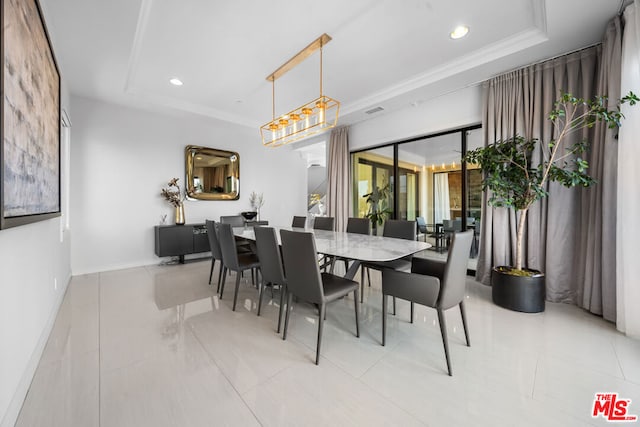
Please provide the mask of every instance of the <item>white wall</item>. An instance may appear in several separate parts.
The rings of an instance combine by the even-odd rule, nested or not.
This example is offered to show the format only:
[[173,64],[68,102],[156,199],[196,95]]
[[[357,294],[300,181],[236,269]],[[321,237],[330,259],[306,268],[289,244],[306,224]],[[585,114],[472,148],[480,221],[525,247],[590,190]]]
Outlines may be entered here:
[[[70,278],[68,232],[61,243],[60,218],[44,221],[0,231],[0,381],[0,418],[2,426],[12,426],[18,414],[45,345],[59,306]],[[54,288],[54,279],[57,283],[57,289]]]
[[260,142],[258,130],[228,124],[194,115],[165,115],[138,110],[79,97],[72,97],[72,104],[74,109],[72,141],[71,226],[74,235],[70,253],[73,275],[157,263],[162,260],[155,256],[153,226],[158,224],[161,215],[168,214],[168,221],[173,221],[173,209],[160,195],[161,188],[173,177],[180,177],[180,183],[184,184],[184,149],[186,145],[199,145],[238,152],[240,156],[240,201],[186,201],[185,206],[187,224],[250,210],[248,198],[252,191],[264,194],[265,203],[261,211],[261,218],[269,220],[272,225],[289,224],[293,215],[306,213],[306,164],[299,154],[286,147],[265,149]]
[[[71,276],[70,263],[70,238],[68,230],[62,230],[63,217],[56,218],[4,230],[0,230],[0,427],[13,426],[18,415],[41,356]],[[62,105],[68,112],[69,106],[68,96],[63,82]],[[62,169],[61,173],[63,182],[68,171]],[[64,216],[64,197],[62,207]],[[61,157],[66,156],[63,150]]]
[[[45,346],[70,278],[70,232],[62,229],[63,217],[43,221],[0,231],[0,426],[5,427],[13,426],[16,420]],[[69,92],[64,80],[64,74],[62,70],[61,105],[70,114]],[[61,177],[63,183],[69,171],[64,169],[65,164],[61,161]],[[46,18],[48,0],[40,2]],[[66,194],[62,194],[62,214],[66,215],[64,202]],[[66,155],[64,144],[61,159]],[[56,45],[52,39],[54,53]]]
[[481,86],[474,86],[459,90],[425,102],[414,107],[412,106],[362,122],[357,123],[351,126],[349,136],[349,150],[353,151],[410,138],[475,124],[481,123]]

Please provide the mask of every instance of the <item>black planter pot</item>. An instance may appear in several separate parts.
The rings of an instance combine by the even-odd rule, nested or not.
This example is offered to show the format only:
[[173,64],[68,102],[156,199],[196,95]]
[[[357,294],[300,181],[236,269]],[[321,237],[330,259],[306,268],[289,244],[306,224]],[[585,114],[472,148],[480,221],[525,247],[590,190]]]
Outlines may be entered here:
[[535,270],[526,270],[535,274],[532,276],[516,276],[508,274],[500,270],[506,267],[495,267],[492,271],[491,281],[492,287],[492,296],[493,302],[497,305],[510,310],[529,313],[536,313],[545,311],[545,277],[543,273]]

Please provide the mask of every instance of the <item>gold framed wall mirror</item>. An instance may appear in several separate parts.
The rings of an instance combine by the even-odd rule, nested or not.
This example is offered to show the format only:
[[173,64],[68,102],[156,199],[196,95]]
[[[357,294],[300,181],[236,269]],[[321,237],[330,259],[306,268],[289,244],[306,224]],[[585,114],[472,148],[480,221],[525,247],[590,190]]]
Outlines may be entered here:
[[185,148],[186,186],[187,198],[201,200],[239,200],[240,191],[239,186],[240,164],[240,157],[238,153],[199,146],[190,145]]

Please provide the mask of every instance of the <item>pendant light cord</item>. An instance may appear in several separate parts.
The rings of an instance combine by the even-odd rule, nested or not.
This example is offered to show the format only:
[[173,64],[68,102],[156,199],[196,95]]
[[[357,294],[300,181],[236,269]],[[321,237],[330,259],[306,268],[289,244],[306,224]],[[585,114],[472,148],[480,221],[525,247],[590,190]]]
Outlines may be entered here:
[[323,45],[321,41],[320,46],[320,98],[324,97],[323,96]]

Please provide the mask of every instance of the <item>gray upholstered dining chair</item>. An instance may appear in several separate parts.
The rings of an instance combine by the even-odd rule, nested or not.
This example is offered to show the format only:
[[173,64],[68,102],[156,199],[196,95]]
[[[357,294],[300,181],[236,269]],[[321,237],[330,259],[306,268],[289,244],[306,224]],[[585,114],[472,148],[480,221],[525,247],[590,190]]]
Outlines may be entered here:
[[[246,223],[244,218],[240,215],[232,215],[228,216],[220,216],[220,223],[225,224],[229,224],[233,227],[244,227]],[[245,239],[240,238],[236,238],[236,246],[239,253],[246,253],[255,252],[251,242]]]
[[[383,237],[388,237],[416,241],[417,232],[415,221],[399,220],[389,219],[385,221],[383,232]],[[386,269],[391,269],[401,271],[410,271],[411,265],[411,257],[406,257],[400,259],[382,262],[373,262],[363,263],[361,269],[361,278],[360,282],[361,286],[361,302],[363,302],[364,286],[364,279],[365,269],[369,282],[369,286],[371,286],[369,275],[369,269],[381,270]],[[395,299],[394,301],[394,315],[395,313]]]
[[[316,230],[334,231],[335,227],[335,218],[331,217],[315,216],[313,223],[313,229]],[[325,255],[322,255],[319,260],[320,265],[322,270],[324,271],[328,268],[333,268],[333,258]]]
[[416,219],[417,226],[420,233],[427,233],[427,225],[425,220],[424,217],[419,216]]
[[390,270],[382,270],[382,291],[383,295],[382,314],[382,345],[386,345],[387,307],[387,298],[391,296],[411,301],[411,323],[413,323],[413,304],[416,303],[436,309],[438,317],[449,376],[453,375],[450,360],[446,324],[444,311],[457,305],[460,309],[467,347],[470,342],[464,306],[464,299],[467,265],[473,234],[473,230],[454,234],[446,262],[437,260],[418,258],[412,259],[411,273]]
[[331,217],[315,216],[313,224],[313,229],[318,230],[335,231],[335,217]]
[[369,218],[361,218],[349,217],[347,222],[346,231],[347,233],[364,234],[368,235],[371,234],[371,222]]
[[227,274],[230,270],[236,272],[236,279],[233,306],[233,311],[235,311],[236,306],[240,280],[242,271],[251,270],[254,281],[257,275],[257,271],[260,267],[259,261],[256,255],[252,253],[238,254],[236,243],[231,224],[218,224],[218,237],[220,244],[223,260],[224,269],[223,272],[222,283],[218,297],[222,300]]
[[418,234],[417,238],[419,241],[419,237],[422,236],[426,242],[426,235],[428,234],[427,225],[425,220],[424,217],[419,216],[416,218],[416,222]]
[[272,287],[278,285],[280,288],[280,306],[278,318],[277,333],[280,333],[282,316],[284,303],[284,298],[286,291],[286,282],[280,249],[274,228],[268,227],[255,227],[254,229],[257,253],[260,264],[261,277],[260,290],[257,314],[260,317],[262,302],[266,284],[270,284]]
[[307,218],[302,216],[294,216],[292,222],[292,227],[295,228],[305,228]]
[[206,225],[209,244],[212,255],[212,259],[210,271],[209,282],[207,283],[211,284],[212,276],[214,268],[216,261],[219,261],[219,266],[218,283],[217,292],[221,291],[220,290],[221,280],[223,269],[223,261],[222,254],[219,242],[217,235],[217,227],[215,221],[211,220],[206,220]]
[[233,215],[229,216],[221,216],[220,218],[220,222],[224,224],[229,224],[233,227],[244,227],[245,223],[245,222],[244,218],[240,215]]
[[448,248],[450,244],[452,235],[455,233],[462,231],[462,223],[461,219],[457,219],[451,220],[443,219],[443,231],[446,242],[446,247]]
[[356,336],[359,337],[358,303],[358,283],[354,281],[327,273],[321,273],[317,262],[315,241],[312,233],[280,230],[283,259],[287,282],[287,305],[283,335],[283,341],[286,338],[292,305],[294,295],[300,300],[315,304],[319,307],[318,329],[316,355],[315,363],[318,365],[321,347],[323,328],[327,304],[343,297],[352,292],[354,293],[356,329]]
[[[371,234],[371,221],[367,218],[361,218],[349,217],[347,221],[346,232],[349,233],[369,235]],[[333,273],[333,269],[335,261],[343,261],[345,268],[345,273],[348,269],[349,258],[341,257],[334,257],[331,268]]]

